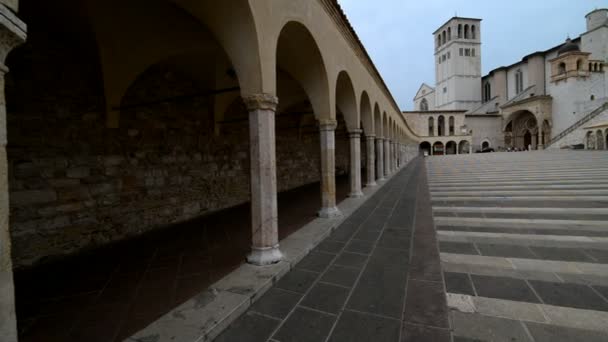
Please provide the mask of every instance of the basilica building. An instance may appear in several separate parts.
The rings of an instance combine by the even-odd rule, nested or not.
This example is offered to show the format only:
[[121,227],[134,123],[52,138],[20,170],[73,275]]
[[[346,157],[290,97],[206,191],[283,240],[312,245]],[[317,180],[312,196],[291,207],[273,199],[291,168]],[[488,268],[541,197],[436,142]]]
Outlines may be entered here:
[[515,149],[578,148],[605,149],[608,144],[607,120],[608,82],[605,75],[605,65],[608,60],[608,9],[597,9],[586,15],[586,32],[573,39],[568,38],[564,43],[546,50],[531,53],[513,64],[497,68],[483,76],[481,72],[481,19],[453,17],[434,32],[435,48],[435,88],[423,83],[414,98],[414,111],[403,112],[405,119],[421,138],[420,149],[431,154],[454,154],[479,151],[490,148],[497,150]]

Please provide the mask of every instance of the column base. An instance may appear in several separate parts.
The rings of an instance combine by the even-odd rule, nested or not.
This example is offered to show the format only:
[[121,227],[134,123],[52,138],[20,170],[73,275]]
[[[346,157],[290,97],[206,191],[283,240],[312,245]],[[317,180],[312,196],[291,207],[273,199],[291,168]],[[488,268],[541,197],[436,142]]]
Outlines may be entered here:
[[378,181],[385,181],[386,179],[384,176],[379,178],[378,177]]
[[356,198],[363,197],[364,195],[362,191],[358,191],[354,192],[351,192],[348,196],[352,198]]
[[338,208],[336,207],[332,207],[328,208],[323,208],[318,212],[318,216],[321,218],[333,218],[341,216],[342,214]]
[[264,266],[273,264],[277,263],[281,261],[283,257],[278,245],[273,247],[261,248],[252,247],[252,251],[247,257],[247,262],[254,265],[259,266]]
[[372,187],[377,186],[377,184],[375,181],[370,183],[365,184],[366,187]]

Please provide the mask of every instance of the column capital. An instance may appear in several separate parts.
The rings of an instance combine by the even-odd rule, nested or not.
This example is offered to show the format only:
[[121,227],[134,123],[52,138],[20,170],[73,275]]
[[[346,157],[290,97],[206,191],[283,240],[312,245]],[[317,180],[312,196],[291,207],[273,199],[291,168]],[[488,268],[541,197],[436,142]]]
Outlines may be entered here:
[[371,139],[375,140],[376,138],[375,134],[367,134],[365,135],[366,139],[371,140]]
[[[10,51],[19,45],[25,42],[27,34],[26,33],[27,28],[25,23],[18,18],[14,13],[4,6],[0,6],[0,16],[4,18],[0,24],[0,63],[4,64],[6,57]],[[4,73],[7,71],[6,66],[3,66],[0,71]]]
[[328,119],[324,120],[320,120],[319,123],[319,127],[321,131],[332,131],[336,129],[337,127],[337,121],[335,120]]
[[278,103],[278,99],[276,96],[269,94],[263,93],[261,94],[253,94],[241,97],[243,100],[246,106],[249,111],[260,110],[269,110],[276,111]]
[[360,129],[353,129],[348,132],[349,137],[352,138],[360,138],[361,135],[363,131]]

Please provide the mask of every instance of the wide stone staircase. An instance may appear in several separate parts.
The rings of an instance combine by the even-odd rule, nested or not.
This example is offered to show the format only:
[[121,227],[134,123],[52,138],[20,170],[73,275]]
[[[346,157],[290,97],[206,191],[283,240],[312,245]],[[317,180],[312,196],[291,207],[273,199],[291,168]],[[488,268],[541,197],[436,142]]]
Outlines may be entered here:
[[437,231],[452,327],[456,341],[608,341],[608,153],[600,151],[539,151],[431,157],[426,159],[435,226]]

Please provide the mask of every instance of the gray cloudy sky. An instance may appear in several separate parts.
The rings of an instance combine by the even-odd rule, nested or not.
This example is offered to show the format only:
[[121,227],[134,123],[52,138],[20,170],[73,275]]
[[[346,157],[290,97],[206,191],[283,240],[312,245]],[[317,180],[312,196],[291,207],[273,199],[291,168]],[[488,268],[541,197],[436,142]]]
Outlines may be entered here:
[[456,1],[434,0],[338,0],[392,93],[403,110],[411,110],[413,97],[423,81],[434,87],[433,32],[446,21],[455,15],[482,19],[481,27],[482,49],[482,73],[484,74],[497,67],[514,63],[529,53],[550,48],[563,42],[568,35],[573,38],[578,36],[585,31],[585,15],[594,9],[608,7],[608,0],[504,0],[499,2],[494,0],[464,0]]

